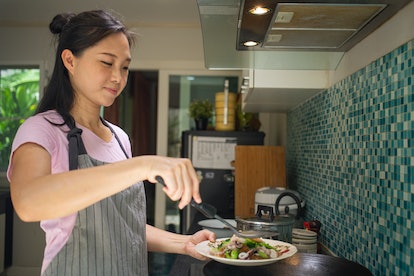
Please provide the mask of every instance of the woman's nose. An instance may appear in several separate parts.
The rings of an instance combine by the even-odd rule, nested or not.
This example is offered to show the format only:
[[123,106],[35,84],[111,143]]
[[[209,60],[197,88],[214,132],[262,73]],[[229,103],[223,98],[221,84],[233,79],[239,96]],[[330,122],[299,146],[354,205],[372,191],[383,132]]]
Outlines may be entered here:
[[112,75],[111,78],[112,82],[119,83],[121,82],[122,76],[122,71],[119,69],[115,69],[115,67],[112,71]]

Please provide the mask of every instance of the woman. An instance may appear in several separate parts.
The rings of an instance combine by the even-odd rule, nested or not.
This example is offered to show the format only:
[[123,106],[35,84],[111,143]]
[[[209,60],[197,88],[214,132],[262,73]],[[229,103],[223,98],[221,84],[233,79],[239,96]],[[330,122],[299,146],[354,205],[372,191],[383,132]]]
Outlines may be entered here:
[[189,160],[156,156],[142,156],[131,158],[131,149],[128,137],[120,128],[100,118],[100,108],[110,106],[126,85],[131,56],[130,48],[134,38],[121,22],[106,12],[97,10],[76,14],[62,14],[55,16],[49,27],[52,33],[59,36],[54,70],[49,83],[35,115],[25,121],[19,129],[14,140],[8,173],[13,204],[18,216],[25,221],[39,221],[46,235],[46,245],[42,267],[42,275],[147,275],[147,251],[158,251],[190,255],[199,259],[204,259],[193,247],[203,240],[215,240],[215,234],[209,231],[201,231],[191,236],[175,234],[146,225],[145,195],[142,181],[147,180],[156,184],[156,176],[162,177],[165,183],[164,192],[173,200],[179,200],[179,208],[186,206],[192,198],[197,202],[201,202],[197,176]]

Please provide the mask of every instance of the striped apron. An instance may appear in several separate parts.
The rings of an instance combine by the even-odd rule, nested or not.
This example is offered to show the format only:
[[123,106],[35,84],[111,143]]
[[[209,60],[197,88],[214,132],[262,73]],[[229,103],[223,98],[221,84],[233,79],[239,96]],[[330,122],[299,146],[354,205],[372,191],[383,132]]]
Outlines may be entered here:
[[[78,212],[75,225],[68,241],[47,267],[43,275],[69,275],[112,275],[148,275],[146,236],[146,202],[144,186],[141,182],[123,191],[100,201]],[[75,126],[74,120],[68,123],[71,130],[68,135],[69,143],[69,156],[70,169],[86,168],[105,164],[88,156],[84,147],[81,136],[81,130]],[[112,131],[125,154],[126,153],[114,131],[102,120]]]

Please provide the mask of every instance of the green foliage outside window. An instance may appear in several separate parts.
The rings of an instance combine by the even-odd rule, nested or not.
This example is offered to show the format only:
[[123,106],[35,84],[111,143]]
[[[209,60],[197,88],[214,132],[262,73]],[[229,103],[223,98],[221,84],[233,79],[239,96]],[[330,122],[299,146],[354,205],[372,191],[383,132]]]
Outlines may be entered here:
[[32,115],[36,109],[39,98],[39,69],[1,69],[0,76],[0,171],[6,170],[8,165],[12,142],[18,128],[24,121],[28,117]]

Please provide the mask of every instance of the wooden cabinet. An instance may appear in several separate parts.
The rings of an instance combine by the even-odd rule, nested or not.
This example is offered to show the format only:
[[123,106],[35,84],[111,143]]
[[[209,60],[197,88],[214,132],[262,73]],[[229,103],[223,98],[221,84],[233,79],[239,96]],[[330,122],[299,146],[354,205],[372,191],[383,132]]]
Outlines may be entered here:
[[285,148],[280,146],[243,146],[239,145],[235,147],[235,216],[245,218],[255,216],[255,193],[257,189],[268,186],[275,187],[286,187],[286,167]]

